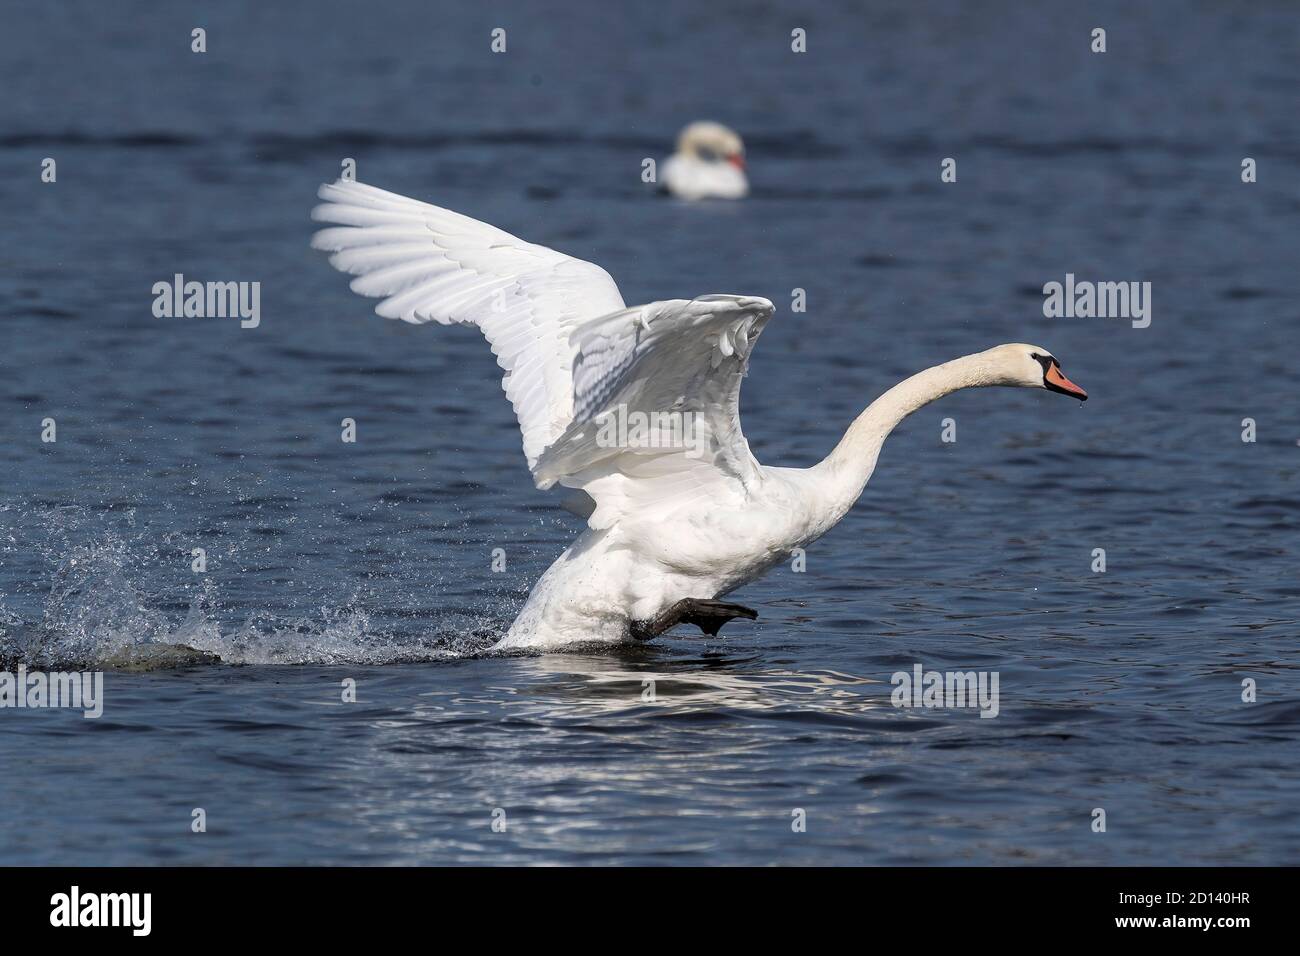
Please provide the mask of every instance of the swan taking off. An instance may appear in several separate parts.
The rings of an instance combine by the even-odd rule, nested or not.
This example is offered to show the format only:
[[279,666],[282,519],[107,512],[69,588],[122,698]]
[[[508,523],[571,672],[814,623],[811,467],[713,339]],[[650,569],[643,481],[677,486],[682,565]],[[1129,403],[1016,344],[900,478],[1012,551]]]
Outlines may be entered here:
[[329,251],[332,265],[353,276],[352,291],[381,299],[377,314],[414,323],[467,323],[481,328],[505,373],[502,385],[518,417],[526,459],[538,487],[564,486],[577,490],[570,506],[589,526],[541,577],[499,648],[550,647],[576,641],[646,639],[684,622],[714,634],[729,619],[757,617],[751,609],[715,600],[762,574],[833,527],[851,509],[874,470],[881,445],[900,420],[930,402],[963,387],[1002,386],[1042,388],[1086,400],[1045,348],[1024,344],[1003,345],[929,368],[897,384],[866,408],[823,462],[804,469],[762,466],[753,456],[739,425],[739,390],[753,346],[774,311],[770,300],[753,296],[711,295],[627,307],[611,277],[598,266],[522,240],[465,216],[355,182],[322,185],[312,219],[333,225],[314,234],[313,247]]
[[745,171],[744,146],[740,136],[728,127],[715,122],[699,121],[686,126],[679,135],[676,153],[664,162],[662,180],[664,188],[675,197],[691,200],[712,198],[733,199],[744,198],[748,193],[748,183]]

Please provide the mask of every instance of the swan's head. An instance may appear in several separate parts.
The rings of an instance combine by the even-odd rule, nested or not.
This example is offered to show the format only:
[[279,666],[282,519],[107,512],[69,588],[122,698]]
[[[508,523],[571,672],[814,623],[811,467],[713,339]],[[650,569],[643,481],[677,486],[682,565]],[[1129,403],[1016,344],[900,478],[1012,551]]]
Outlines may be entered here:
[[684,128],[679,135],[677,147],[679,153],[694,156],[706,161],[728,163],[740,169],[745,167],[743,142],[738,134],[724,125],[709,121],[697,121]]
[[1088,397],[1086,391],[1066,378],[1057,359],[1047,350],[1038,346],[1020,343],[997,346],[987,352],[998,384],[1011,386],[1043,388],[1085,401]]

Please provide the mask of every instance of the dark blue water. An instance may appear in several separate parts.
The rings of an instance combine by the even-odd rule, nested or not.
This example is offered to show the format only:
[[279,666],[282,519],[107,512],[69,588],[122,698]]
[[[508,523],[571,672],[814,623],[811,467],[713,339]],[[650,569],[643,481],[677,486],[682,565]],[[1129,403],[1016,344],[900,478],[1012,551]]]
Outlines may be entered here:
[[[7,17],[0,45],[0,209],[4,209],[0,350],[0,646],[8,663],[105,667],[178,643],[216,654],[222,664],[107,672],[102,719],[57,710],[0,712],[0,863],[1289,863],[1300,849],[1300,621],[1296,270],[1300,11],[1285,5],[1115,5],[799,4],[506,5],[342,2],[276,10],[254,3],[30,6]],[[709,641],[678,633],[640,648],[501,658],[483,654],[580,524],[530,482],[493,358],[474,330],[383,322],[308,245],[314,190],[347,156],[364,181],[455,209],[608,267],[629,303],[721,291],[763,295],[778,303],[742,395],[746,434],[762,462],[806,466],[826,454],[855,414],[886,387],[920,368],[1008,340],[1044,344],[1093,398],[1084,406],[1044,392],[981,389],[929,406],[897,430],[859,507],[809,551],[804,574],[784,566],[736,595],[762,616]],[[754,196],[744,203],[684,205],[656,197],[640,180],[641,158],[665,156],[680,125],[702,116],[729,122],[747,138]],[[1043,316],[1041,287],[1070,272],[1094,280],[1152,282],[1152,324]],[[151,285],[179,273],[193,279],[262,282],[262,323],[153,317]],[[913,667],[999,672],[1000,712],[894,709],[889,676]],[[207,27],[208,54],[189,52],[191,27]],[[1108,53],[1089,52],[1092,27],[1108,28]],[[493,27],[507,28],[507,54],[488,52]],[[808,53],[789,52],[792,28],[808,30]],[[940,183],[940,160],[957,158],[958,182]],[[57,159],[57,183],[39,181],[42,158]],[[357,444],[339,441],[343,417],[358,422]],[[1258,183],[1239,180],[1245,156],[1258,161]],[[807,290],[807,313],[789,311],[793,288]],[[194,547],[207,550],[207,573],[190,571]],[[57,420],[57,443],[40,442],[45,417]],[[942,419],[956,420],[957,442],[941,442]],[[1242,442],[1242,418],[1256,420],[1258,441]]]

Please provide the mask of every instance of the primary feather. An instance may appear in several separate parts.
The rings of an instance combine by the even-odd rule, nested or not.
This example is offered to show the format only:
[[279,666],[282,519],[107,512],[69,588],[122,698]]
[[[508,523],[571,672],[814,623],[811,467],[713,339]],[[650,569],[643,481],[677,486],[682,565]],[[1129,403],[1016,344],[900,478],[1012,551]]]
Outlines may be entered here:
[[[585,491],[595,502],[591,526],[607,526],[634,507],[694,494],[701,486],[723,480],[750,482],[758,469],[739,426],[738,396],[751,348],[774,309],[768,299],[717,294],[627,308],[612,278],[599,266],[523,240],[465,216],[350,180],[321,186],[313,220],[331,225],[314,234],[313,247],[331,252],[330,264],[354,277],[350,287],[360,295],[380,298],[376,314],[409,322],[465,323],[480,327],[505,373],[502,385],[518,417],[526,459],[539,488],[559,483]],[[599,423],[608,415],[670,415],[694,428],[691,447],[606,447],[599,442]]]

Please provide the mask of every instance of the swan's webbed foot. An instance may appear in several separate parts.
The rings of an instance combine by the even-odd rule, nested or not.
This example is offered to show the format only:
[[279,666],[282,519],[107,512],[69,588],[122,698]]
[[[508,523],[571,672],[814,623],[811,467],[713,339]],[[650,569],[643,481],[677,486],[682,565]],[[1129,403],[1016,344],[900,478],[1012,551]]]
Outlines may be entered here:
[[707,635],[716,636],[723,625],[734,618],[757,619],[757,612],[745,606],[713,600],[688,598],[681,600],[654,618],[646,621],[632,621],[631,634],[637,640],[648,640],[665,632],[680,623],[697,625]]

